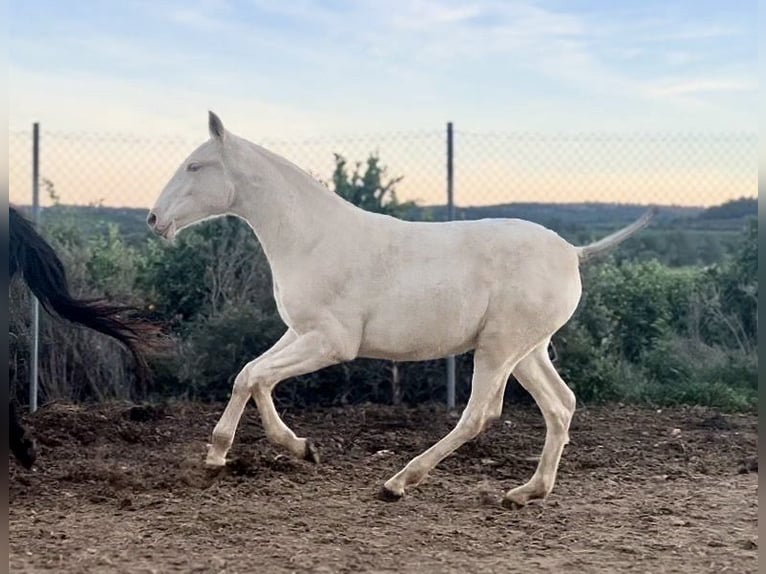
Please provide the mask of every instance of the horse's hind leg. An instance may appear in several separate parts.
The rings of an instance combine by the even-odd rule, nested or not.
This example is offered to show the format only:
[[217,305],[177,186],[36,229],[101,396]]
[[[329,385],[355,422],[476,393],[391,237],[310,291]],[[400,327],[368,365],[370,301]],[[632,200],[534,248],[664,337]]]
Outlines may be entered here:
[[552,490],[555,482],[559,463],[564,447],[569,441],[568,430],[575,408],[575,396],[558,374],[548,354],[546,341],[518,363],[512,374],[532,396],[540,409],[546,422],[546,438],[538,466],[532,478],[525,484],[507,492],[503,501],[504,505],[509,507],[524,506],[529,500],[545,498]]
[[485,347],[477,349],[474,355],[474,367],[471,396],[455,428],[432,447],[413,459],[398,473],[385,483],[379,496],[385,500],[396,500],[404,494],[406,488],[418,484],[438,463],[465,443],[474,438],[485,428],[488,422],[499,417],[502,410],[503,393],[510,371],[522,355],[518,354],[510,356],[499,348]]
[[9,430],[10,448],[19,462],[27,468],[32,468],[36,459],[36,452],[34,442],[21,424],[13,399],[9,403]]

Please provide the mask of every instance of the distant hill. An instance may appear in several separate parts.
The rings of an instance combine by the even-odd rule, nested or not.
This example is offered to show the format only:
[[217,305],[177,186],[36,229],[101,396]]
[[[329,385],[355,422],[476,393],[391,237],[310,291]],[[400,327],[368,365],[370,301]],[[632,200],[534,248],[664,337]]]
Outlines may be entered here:
[[[455,206],[455,220],[468,220],[497,217],[526,219],[551,227],[556,227],[560,225],[590,227],[619,227],[638,218],[647,208],[643,205],[610,203],[507,203],[484,206]],[[757,216],[757,198],[742,198],[709,208],[677,206],[662,206],[655,222],[674,225],[740,228],[740,220]],[[122,232],[129,235],[146,233],[145,219],[147,209],[59,205],[44,209],[44,214],[51,217],[84,215],[86,220],[97,227],[102,223],[110,222],[119,225]],[[416,206],[406,215],[409,220],[421,220],[444,221],[447,217],[447,209],[445,205]]]
[[[553,228],[564,226],[589,227],[593,228],[604,227],[620,227],[636,219],[647,210],[647,206],[631,204],[591,203],[512,203],[499,205],[455,207],[455,220],[468,220],[497,217],[526,219]],[[705,210],[699,207],[662,206],[656,221],[670,222],[680,219],[692,219],[702,214]],[[409,218],[414,219],[428,219],[438,221],[447,220],[447,206],[426,206],[414,208]]]
[[[709,208],[673,206],[661,206],[657,218],[649,228],[630,240],[615,256],[619,258],[640,259],[656,258],[670,265],[711,264],[738,248],[739,238],[748,218],[757,216],[757,199],[743,198]],[[464,220],[497,217],[526,219],[553,229],[575,244],[584,244],[633,221],[646,211],[646,206],[630,204],[590,203],[511,203],[497,205],[455,207],[455,219]],[[42,222],[67,221],[74,223],[87,235],[106,233],[109,225],[116,225],[128,244],[138,245],[146,241],[150,234],[145,222],[147,209],[58,205],[43,210]],[[414,207],[405,217],[411,220],[442,221],[446,219],[447,207],[439,205]]]
[[[619,227],[636,219],[646,210],[646,206],[631,204],[605,203],[511,203],[498,205],[455,207],[455,219],[476,219],[492,217],[521,218],[554,227],[559,224],[593,227]],[[708,208],[667,205],[661,207],[655,223],[675,225],[709,225],[714,222],[713,226],[717,228],[724,226],[740,228],[740,222],[749,217],[757,217],[757,198],[741,198]],[[446,219],[447,211],[446,206],[425,206],[413,208],[412,219],[430,219],[438,221]]]
[[729,220],[733,220],[751,217],[757,217],[758,205],[756,198],[742,198],[726,202],[720,205],[711,207],[703,211],[698,217],[699,220],[707,221],[716,220],[720,221]]
[[[120,208],[96,206],[57,205],[42,209],[41,220],[43,227],[49,222],[73,221],[87,235],[106,233],[110,225],[116,225],[119,229],[120,233],[128,242],[133,243],[144,240],[151,235],[146,223],[147,210],[136,208]],[[15,206],[29,214],[31,208],[27,206]]]

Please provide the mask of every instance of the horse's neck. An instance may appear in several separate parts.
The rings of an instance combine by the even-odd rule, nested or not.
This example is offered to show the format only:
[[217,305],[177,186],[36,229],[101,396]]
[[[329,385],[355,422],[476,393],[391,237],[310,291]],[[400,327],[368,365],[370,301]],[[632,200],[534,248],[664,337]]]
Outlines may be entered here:
[[240,157],[240,169],[233,175],[238,201],[237,214],[248,222],[258,237],[274,271],[281,260],[290,266],[320,242],[341,240],[342,235],[338,231],[354,225],[363,212],[324,187],[308,174],[286,160],[245,140],[241,140]]

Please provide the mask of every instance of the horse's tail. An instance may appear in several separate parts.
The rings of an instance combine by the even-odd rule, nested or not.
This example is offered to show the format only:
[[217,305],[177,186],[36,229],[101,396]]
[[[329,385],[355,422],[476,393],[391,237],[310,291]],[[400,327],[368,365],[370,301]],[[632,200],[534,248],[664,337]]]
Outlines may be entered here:
[[100,299],[79,299],[72,296],[69,291],[65,270],[62,262],[51,246],[37,232],[30,223],[13,208],[9,208],[10,251],[9,264],[9,277],[21,272],[25,282],[44,308],[50,313],[97,331],[121,342],[131,353],[135,361],[137,377],[142,384],[148,382],[150,373],[145,353],[166,348],[168,342],[159,326],[135,315],[141,311],[133,306],[112,304]]
[[615,232],[591,244],[577,248],[580,261],[585,262],[594,257],[610,250],[642,229],[647,226],[658,212],[658,208],[654,205],[637,220],[626,227]]

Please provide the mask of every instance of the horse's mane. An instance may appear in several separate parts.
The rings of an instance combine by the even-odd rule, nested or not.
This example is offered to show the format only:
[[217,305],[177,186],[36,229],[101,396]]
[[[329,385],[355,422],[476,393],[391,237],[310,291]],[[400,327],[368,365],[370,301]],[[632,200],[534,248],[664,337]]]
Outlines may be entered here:
[[140,316],[141,310],[132,306],[109,303],[102,299],[80,299],[72,296],[69,289],[64,265],[54,250],[36,230],[31,223],[14,208],[9,206],[9,280],[18,273],[48,313],[92,329],[117,340],[129,350],[135,361],[137,378],[143,384],[149,380],[149,369],[145,353],[166,347],[168,342],[162,334],[161,328]]

